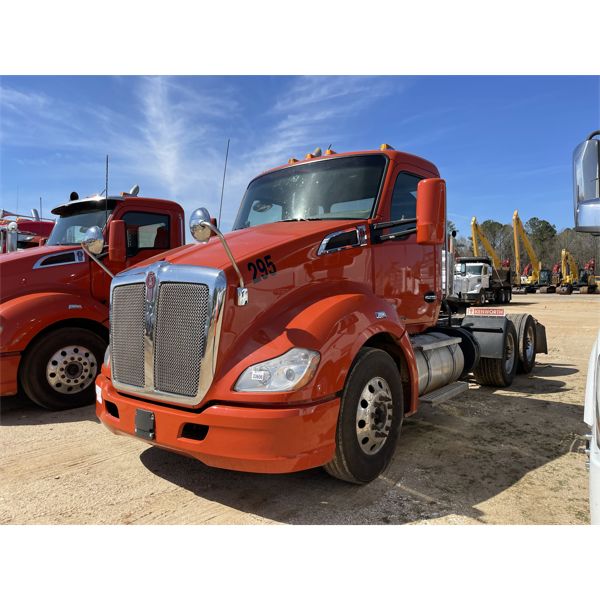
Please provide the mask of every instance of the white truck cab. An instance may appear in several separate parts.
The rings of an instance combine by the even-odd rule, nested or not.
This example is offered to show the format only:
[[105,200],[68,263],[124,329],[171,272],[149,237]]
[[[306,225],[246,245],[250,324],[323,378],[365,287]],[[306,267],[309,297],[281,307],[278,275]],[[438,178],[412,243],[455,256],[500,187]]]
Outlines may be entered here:
[[[600,129],[591,133],[586,140],[576,147],[573,157],[574,207],[575,230],[581,232],[586,232],[596,236],[600,235],[600,140],[594,138],[600,135]],[[587,451],[589,458],[590,479],[589,484],[591,524],[600,524],[600,329],[589,359],[585,396],[584,420],[591,430],[587,437]]]

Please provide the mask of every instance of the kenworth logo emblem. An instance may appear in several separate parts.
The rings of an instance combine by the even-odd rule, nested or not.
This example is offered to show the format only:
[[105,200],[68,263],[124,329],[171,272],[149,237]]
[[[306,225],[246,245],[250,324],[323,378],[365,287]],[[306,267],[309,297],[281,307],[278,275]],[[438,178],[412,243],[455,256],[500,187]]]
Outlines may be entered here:
[[146,300],[151,301],[153,297],[154,288],[156,284],[156,276],[154,272],[149,272],[147,275],[145,285],[146,283]]

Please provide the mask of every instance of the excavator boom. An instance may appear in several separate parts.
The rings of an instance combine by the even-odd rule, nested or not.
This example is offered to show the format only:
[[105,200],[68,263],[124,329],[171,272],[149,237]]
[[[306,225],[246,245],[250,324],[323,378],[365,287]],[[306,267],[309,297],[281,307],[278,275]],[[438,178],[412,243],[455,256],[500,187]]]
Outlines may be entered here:
[[502,263],[494,249],[477,222],[476,217],[473,217],[471,222],[473,253],[475,257],[479,257],[479,241],[483,245],[488,255],[492,260],[493,265],[496,270],[502,268]]
[[514,245],[516,268],[516,273],[520,273],[520,247],[519,240],[521,240],[526,251],[532,266],[532,272],[530,278],[530,282],[534,285],[539,283],[540,279],[541,262],[539,260],[527,236],[517,210],[515,210],[513,216],[513,227]]

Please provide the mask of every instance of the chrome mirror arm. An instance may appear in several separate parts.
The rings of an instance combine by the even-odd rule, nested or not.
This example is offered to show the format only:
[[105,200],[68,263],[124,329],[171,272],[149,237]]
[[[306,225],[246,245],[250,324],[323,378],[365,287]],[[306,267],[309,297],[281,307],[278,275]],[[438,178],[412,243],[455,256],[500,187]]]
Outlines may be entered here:
[[239,279],[239,286],[237,289],[237,294],[236,303],[239,307],[248,304],[248,290],[245,285],[243,277],[239,268],[233,256],[225,238],[218,228],[208,221],[203,221],[202,225],[208,228],[219,238],[237,275]]
[[87,250],[87,248],[81,242],[81,246],[83,250],[90,258],[92,260],[113,279],[115,276],[97,257]]

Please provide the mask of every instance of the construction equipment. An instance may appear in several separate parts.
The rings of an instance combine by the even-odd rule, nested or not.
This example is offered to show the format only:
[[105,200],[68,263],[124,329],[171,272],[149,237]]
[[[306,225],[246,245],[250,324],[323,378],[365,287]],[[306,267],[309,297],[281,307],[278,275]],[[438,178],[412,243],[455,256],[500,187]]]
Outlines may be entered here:
[[[537,289],[541,293],[554,293],[556,289],[551,280],[551,272],[547,269],[542,269],[542,265],[535,252],[531,243],[528,238],[517,210],[515,210],[513,216],[513,231],[515,262],[515,272],[517,275],[513,289],[513,293],[535,293]],[[531,274],[523,276],[518,279],[520,271],[520,240],[521,240],[531,263]]]
[[579,270],[576,262],[572,254],[565,249],[562,249],[561,254],[561,279],[559,287],[557,289],[557,293],[564,295],[568,295],[572,293],[575,287],[577,287],[579,282]]
[[479,242],[481,242],[492,261],[493,266],[497,269],[504,267],[502,262],[481,228],[478,223],[476,217],[472,217],[471,225],[473,254],[476,257],[482,256],[479,252]]
[[583,294],[588,293],[596,293],[598,287],[595,272],[595,259],[592,258],[584,264],[584,267],[579,269],[579,292]]

